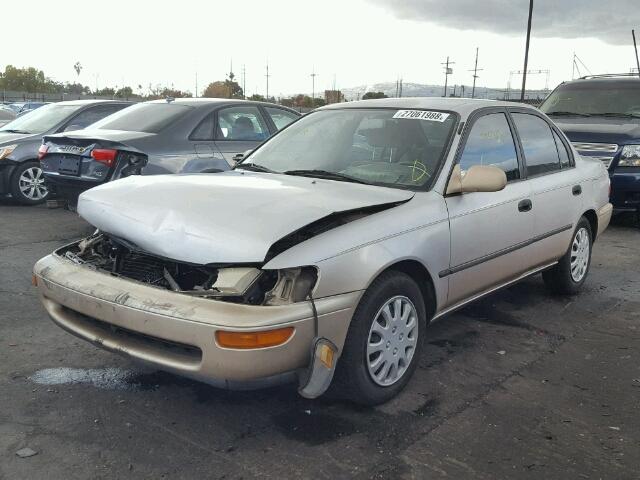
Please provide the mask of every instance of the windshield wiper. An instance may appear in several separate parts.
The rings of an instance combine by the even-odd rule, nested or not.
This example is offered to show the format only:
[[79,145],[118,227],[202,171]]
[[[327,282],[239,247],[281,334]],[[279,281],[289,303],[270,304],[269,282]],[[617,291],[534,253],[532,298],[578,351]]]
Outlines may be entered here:
[[640,114],[629,113],[611,112],[605,112],[603,113],[595,113],[591,115],[596,116],[602,116],[619,117],[636,118],[640,118]]
[[565,111],[555,111],[553,112],[548,112],[547,115],[550,116],[577,116],[588,117],[593,116],[590,114]]
[[288,175],[299,176],[303,176],[350,182],[371,185],[371,184],[363,180],[358,179],[338,172],[334,172],[318,169],[300,169],[296,170],[289,170],[282,173]]
[[257,164],[253,163],[242,163],[237,165],[234,169],[242,169],[250,171],[262,172],[267,173],[275,173],[274,171],[262,165]]
[[32,133],[27,131],[15,129],[1,129],[0,131],[12,133],[23,134],[30,134]]

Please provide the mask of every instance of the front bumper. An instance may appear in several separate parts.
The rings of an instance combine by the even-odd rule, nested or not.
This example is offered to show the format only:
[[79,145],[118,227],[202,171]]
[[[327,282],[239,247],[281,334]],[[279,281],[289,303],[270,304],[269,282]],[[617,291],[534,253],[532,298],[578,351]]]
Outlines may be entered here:
[[627,171],[619,171],[622,169],[618,169],[610,176],[611,182],[611,201],[616,211],[634,211],[640,209],[640,168],[635,167],[626,167]]
[[[276,380],[292,379],[295,373],[309,365],[313,340],[316,336],[312,306],[307,301],[283,306],[251,306],[194,297],[109,275],[52,254],[36,263],[34,270],[42,303],[53,321],[69,332],[102,348],[126,355],[157,367],[226,388],[251,388],[267,385]],[[341,350],[354,311],[362,292],[353,292],[315,300],[318,317],[318,336],[329,339]],[[246,350],[223,348],[216,343],[215,332],[220,329],[235,331],[258,331],[293,326],[295,334],[285,343],[274,347]]]

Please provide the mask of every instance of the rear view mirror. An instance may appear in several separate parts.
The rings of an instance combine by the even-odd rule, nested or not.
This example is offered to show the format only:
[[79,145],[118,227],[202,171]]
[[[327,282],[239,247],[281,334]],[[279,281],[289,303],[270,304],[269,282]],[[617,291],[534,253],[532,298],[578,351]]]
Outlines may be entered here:
[[454,167],[446,192],[447,194],[480,192],[495,192],[503,190],[507,183],[506,173],[501,169],[497,167],[489,165],[475,165],[469,168],[466,172],[462,172],[459,164]]

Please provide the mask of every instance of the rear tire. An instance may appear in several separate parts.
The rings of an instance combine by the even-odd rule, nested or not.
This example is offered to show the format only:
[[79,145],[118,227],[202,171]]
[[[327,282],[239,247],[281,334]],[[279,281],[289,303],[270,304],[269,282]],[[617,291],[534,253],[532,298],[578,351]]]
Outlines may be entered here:
[[592,233],[589,221],[584,217],[582,217],[575,228],[569,248],[565,254],[554,267],[543,272],[543,278],[547,286],[552,293],[566,295],[574,295],[578,293],[586,280],[591,263],[591,254],[593,242],[592,238]]
[[420,289],[414,280],[405,273],[394,271],[389,271],[382,274],[371,284],[364,294],[356,310],[350,325],[342,354],[338,363],[334,385],[337,393],[357,403],[365,405],[375,405],[386,402],[398,394],[409,381],[417,365],[424,339],[427,321],[424,299]]
[[42,203],[48,198],[49,193],[44,183],[44,175],[39,163],[35,161],[27,161],[17,166],[10,179],[10,191],[13,199],[19,203],[25,205],[34,205]]

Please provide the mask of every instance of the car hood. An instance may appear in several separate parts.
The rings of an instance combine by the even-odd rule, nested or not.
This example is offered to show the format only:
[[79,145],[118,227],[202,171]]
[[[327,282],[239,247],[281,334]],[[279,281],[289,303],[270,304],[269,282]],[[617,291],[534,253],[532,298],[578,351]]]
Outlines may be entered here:
[[1,146],[18,142],[19,143],[32,139],[36,139],[41,137],[41,134],[25,134],[5,132],[0,132],[0,146]]
[[271,246],[286,236],[312,223],[336,213],[383,205],[392,205],[407,201],[414,196],[414,192],[403,190],[335,181],[284,175],[231,171],[217,174],[149,176],[134,176],[99,186],[80,194],[78,206],[79,214],[98,229],[130,242],[146,252],[171,259],[197,264],[263,263]]
[[573,118],[559,117],[551,117],[552,119],[571,141],[576,142],[595,142],[624,144],[635,140],[640,139],[640,119],[633,119],[618,117],[577,117]]

